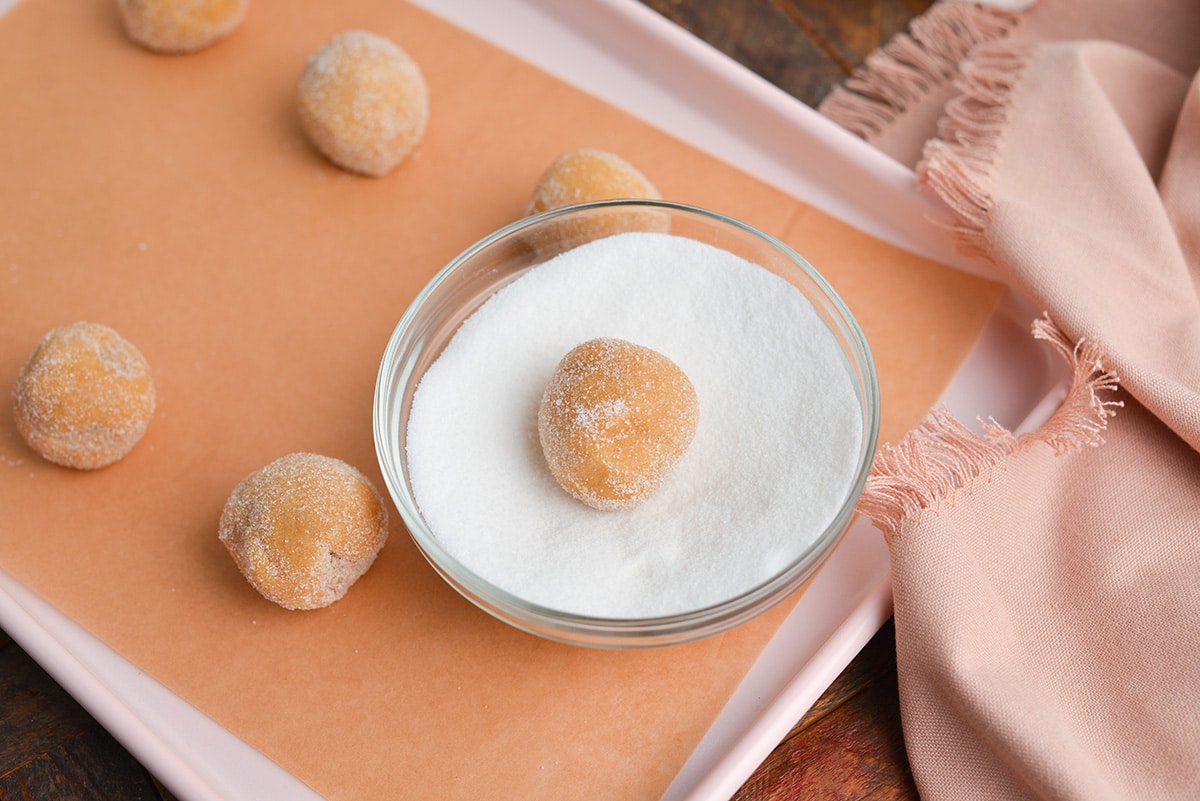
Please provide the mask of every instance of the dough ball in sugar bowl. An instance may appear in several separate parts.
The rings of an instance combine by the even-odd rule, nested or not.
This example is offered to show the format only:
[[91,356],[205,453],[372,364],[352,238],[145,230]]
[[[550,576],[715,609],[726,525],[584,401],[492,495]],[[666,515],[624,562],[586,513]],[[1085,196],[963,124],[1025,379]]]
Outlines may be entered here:
[[672,360],[651,348],[615,338],[596,338],[578,345],[562,358],[544,392],[538,415],[539,438],[548,466],[562,488],[588,506],[607,512],[635,507],[655,492],[691,443],[698,425],[699,403],[690,379]]

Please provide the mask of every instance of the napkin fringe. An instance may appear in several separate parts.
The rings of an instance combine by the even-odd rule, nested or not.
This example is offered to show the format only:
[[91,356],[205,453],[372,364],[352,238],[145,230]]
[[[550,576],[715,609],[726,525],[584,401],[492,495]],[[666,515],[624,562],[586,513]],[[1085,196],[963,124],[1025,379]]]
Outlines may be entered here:
[[953,219],[946,223],[955,236],[956,248],[965,255],[993,261],[987,234],[993,208],[995,172],[1000,160],[1010,107],[1034,51],[1031,45],[1000,42],[981,47],[963,64],[956,85],[959,94],[946,103],[934,138],[926,142],[916,173],[918,182],[934,191],[953,213]]
[[1073,345],[1064,333],[1053,322],[1045,312],[1031,327],[1034,338],[1048,342],[1068,364],[1072,371],[1071,385],[1066,398],[1052,416],[1038,430],[1021,435],[1018,442],[1022,447],[1028,442],[1041,442],[1050,446],[1059,455],[1084,447],[1097,447],[1105,442],[1103,435],[1109,420],[1125,402],[1102,397],[1100,393],[1115,393],[1119,388],[1120,380],[1118,375],[1106,365],[1109,359],[1107,352],[1099,341],[1083,338]]
[[1120,378],[1104,365],[1108,357],[1100,342],[1084,339],[1073,345],[1047,314],[1031,324],[1033,337],[1048,342],[1067,362],[1072,372],[1072,381],[1065,399],[1041,428],[1017,436],[993,420],[981,421],[982,435],[971,430],[943,407],[937,408],[896,444],[881,446],[856,509],[872,521],[890,544],[906,519],[918,518],[927,508],[937,513],[943,504],[952,506],[960,492],[970,493],[980,478],[989,482],[996,468],[1005,468],[1011,456],[1035,443],[1044,443],[1060,455],[1087,446],[1100,446],[1109,420],[1124,403],[1102,397],[1101,393],[1117,391]]
[[961,2],[944,2],[935,5],[910,23],[909,32],[899,34],[867,57],[862,67],[856,69],[844,83],[834,88],[818,106],[818,111],[853,133],[867,140],[885,130],[910,107],[947,82],[957,73],[960,62],[978,45],[1006,38],[1018,25],[1020,13],[989,5]]

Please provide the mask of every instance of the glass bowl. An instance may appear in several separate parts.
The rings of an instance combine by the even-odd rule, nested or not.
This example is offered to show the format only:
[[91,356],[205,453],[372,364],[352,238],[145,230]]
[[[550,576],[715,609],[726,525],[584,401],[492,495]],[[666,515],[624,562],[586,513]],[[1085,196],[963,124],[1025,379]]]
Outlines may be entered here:
[[[376,449],[385,484],[416,545],[433,568],[460,593],[483,610],[520,629],[559,642],[603,648],[638,648],[687,642],[720,633],[756,617],[790,595],[813,577],[848,527],[872,462],[878,439],[879,393],[873,360],[862,331],[827,281],[787,244],[751,226],[711,211],[671,202],[619,200],[594,202],[552,210],[521,219],[481,239],[447,264],[418,295],[395,327],[382,359],[375,392],[373,418]],[[861,415],[862,435],[853,475],[837,513],[827,527],[782,569],[752,588],[714,604],[673,614],[643,618],[592,617],[545,607],[516,596],[473,572],[443,546],[422,516],[410,482],[406,440],[414,393],[421,379],[465,320],[497,291],[560,250],[624,230],[666,231],[729,251],[786,279],[808,299],[841,349]]]

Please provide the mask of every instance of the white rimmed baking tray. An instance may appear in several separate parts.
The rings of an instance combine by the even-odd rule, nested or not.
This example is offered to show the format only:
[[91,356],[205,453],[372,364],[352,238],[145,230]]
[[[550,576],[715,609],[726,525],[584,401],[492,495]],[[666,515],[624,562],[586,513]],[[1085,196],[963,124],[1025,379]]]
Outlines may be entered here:
[[[911,172],[633,0],[490,0],[416,0],[418,5],[751,174],[882,239],[919,254],[976,273],[983,269],[953,255],[948,234],[933,220],[945,214],[935,201],[917,192]],[[881,536],[862,521],[855,525],[781,627],[664,796],[671,801],[718,801],[731,795],[886,620],[891,609],[888,555]],[[315,799],[313,792],[117,655],[0,570],[0,625],[182,800],[250,801],[265,798]],[[1026,418],[1041,419],[1056,403],[1059,374],[1026,333],[1031,314],[1011,296],[1004,310],[996,315],[953,381],[943,400],[964,420],[985,414],[1013,427]],[[14,0],[0,0],[2,14]]]

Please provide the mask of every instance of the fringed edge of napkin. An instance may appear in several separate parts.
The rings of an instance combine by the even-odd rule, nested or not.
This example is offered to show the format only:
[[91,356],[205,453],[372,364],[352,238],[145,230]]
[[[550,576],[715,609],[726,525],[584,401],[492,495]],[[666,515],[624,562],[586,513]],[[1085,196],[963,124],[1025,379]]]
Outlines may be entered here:
[[[959,251],[992,261],[987,234],[994,207],[995,169],[1001,158],[1009,111],[1035,48],[1010,37],[1022,18],[1018,12],[975,4],[942,2],[912,23],[910,35],[900,35],[866,61],[864,68],[828,97],[820,111],[865,139],[882,130],[933,89],[954,80],[956,95],[946,103],[935,138],[927,142],[916,170],[918,182],[933,190],[953,210],[952,228]],[[1018,436],[993,420],[981,421],[982,434],[975,433],[944,408],[935,409],[896,445],[881,445],[856,508],[882,531],[889,545],[907,520],[916,519],[927,510],[937,511],[1005,467],[1012,456],[1038,442],[1059,454],[1102,443],[1109,420],[1124,403],[1100,396],[1119,389],[1119,377],[1106,366],[1108,356],[1099,342],[1082,338],[1074,345],[1046,314],[1032,324],[1033,337],[1048,342],[1068,363],[1073,377],[1065,399],[1041,428]]]
[[863,65],[840,85],[834,88],[818,106],[818,111],[860,137],[869,140],[890,126],[910,107],[928,95],[934,88],[946,84],[958,73],[960,62],[979,45],[1007,38],[1018,26],[1021,16],[1019,12],[987,5],[962,2],[940,2],[911,22],[908,33],[900,33],[867,57]]
[[994,205],[994,185],[997,166],[1000,162],[1010,109],[1034,50],[1033,45],[997,41],[981,47],[960,65],[961,72],[955,82],[957,93],[944,107],[935,137],[926,142],[915,172],[918,183],[934,191],[952,211],[954,218],[948,225],[955,235],[957,249],[967,255],[992,261],[987,232]]
[[1017,436],[993,420],[981,421],[983,435],[973,432],[943,407],[934,410],[898,443],[880,447],[856,510],[871,520],[890,544],[905,520],[918,518],[925,510],[938,511],[943,504],[952,506],[960,492],[970,493],[979,479],[989,480],[996,469],[1005,467],[1010,457],[1035,443],[1047,444],[1059,455],[1087,446],[1100,446],[1109,420],[1124,402],[1101,397],[1101,393],[1117,391],[1120,378],[1106,366],[1107,354],[1099,342],[1084,339],[1073,345],[1046,313],[1031,325],[1034,338],[1047,341],[1067,362],[1072,371],[1071,385],[1063,402],[1040,429]]

